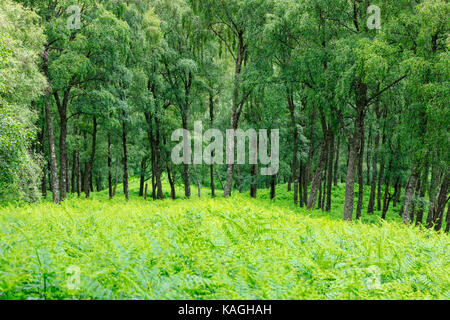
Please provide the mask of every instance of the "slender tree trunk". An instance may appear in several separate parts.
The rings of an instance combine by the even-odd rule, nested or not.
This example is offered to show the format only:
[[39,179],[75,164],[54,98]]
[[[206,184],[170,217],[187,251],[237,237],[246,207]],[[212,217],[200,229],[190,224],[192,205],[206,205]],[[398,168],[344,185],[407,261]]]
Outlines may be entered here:
[[175,176],[172,176],[171,168],[170,167],[169,163],[167,163],[167,166],[168,178],[171,190],[171,199],[174,200],[176,199],[175,180]]
[[378,155],[379,142],[380,138],[379,133],[377,133],[375,138],[373,154],[372,169],[372,174],[371,189],[368,207],[368,211],[369,215],[374,213],[375,201],[377,184],[378,168],[378,160],[377,153]]
[[112,197],[114,198],[115,197],[118,183],[119,168],[120,158],[120,149],[118,148],[116,160],[115,177],[115,181],[113,191]]
[[[428,185],[429,168],[428,161],[427,162],[424,168],[421,181],[420,192],[419,197],[424,199]],[[416,226],[420,225],[423,223],[424,209],[425,209],[423,203],[421,203],[419,208],[417,212]]]
[[370,186],[371,184],[371,171],[370,173],[371,165],[370,161],[371,159],[371,150],[372,132],[372,128],[370,125],[369,130],[369,134],[367,142],[366,157],[366,167],[367,171],[366,175],[367,181],[367,186]]
[[201,189],[202,187],[200,177],[197,171],[197,169],[195,165],[193,165],[194,170],[195,174],[196,181],[197,183],[198,197],[201,198]]
[[82,184],[81,170],[81,166],[80,151],[78,150],[76,150],[76,188],[77,196],[80,197],[81,197],[82,188],[81,184]]
[[144,195],[144,191],[145,177],[147,165],[147,158],[145,155],[141,162],[140,171],[140,184],[139,193],[139,197],[141,197]]
[[[210,166],[210,181],[211,195],[213,199],[215,196],[215,188],[214,169],[214,161],[212,161],[211,165]],[[214,111],[214,98],[212,94],[210,94],[209,97],[209,105],[210,119],[210,123],[212,129],[214,125],[214,116],[215,118]],[[211,151],[211,159],[213,160],[214,158],[215,155],[214,151]]]
[[160,134],[161,136],[160,127],[160,119],[157,117],[155,117],[155,146],[156,152],[155,156],[156,162],[155,171],[155,175],[157,191],[157,198],[161,200],[165,198],[163,193],[161,176],[162,174],[161,151],[161,139]]
[[[321,189],[323,174],[323,170],[325,165],[326,157],[326,152],[327,148],[326,137],[323,143],[320,157],[318,167],[315,174],[313,179],[309,196],[307,204],[307,210],[311,210],[314,209],[316,202],[317,198],[317,194],[319,190],[319,188]],[[321,193],[319,196],[319,204],[321,200]]]
[[[298,189],[299,183],[298,178],[299,176],[297,172],[297,165],[298,161],[297,157],[298,151],[298,137],[299,135],[295,115],[295,107],[293,94],[289,86],[287,86],[287,99],[293,133],[293,152],[291,166],[292,174],[289,181],[294,181],[294,204],[297,205],[298,203]],[[290,192],[290,187],[289,190]]]
[[448,196],[450,187],[450,174],[447,172],[444,177],[440,190],[436,199],[435,205],[433,207],[433,222],[436,231],[440,231],[442,227],[445,208],[449,200]]
[[[183,167],[183,177],[185,189],[185,197],[190,198],[191,194],[190,177],[190,167],[188,163],[185,163]],[[188,121],[187,116],[183,116],[182,121],[183,128],[184,130],[188,130]]]
[[257,190],[258,186],[257,182],[258,178],[258,166],[257,164],[253,164],[252,166],[251,164],[251,180],[250,195],[252,198],[256,198],[257,196]]
[[[50,88],[46,88],[46,96],[44,104],[46,119],[48,138],[49,145],[50,165],[50,181],[53,200],[54,203],[60,203],[58,180],[58,172],[56,156],[53,125],[52,118],[50,110]],[[49,75],[48,65],[49,57],[48,48],[46,47],[43,54],[43,71],[50,84]]]
[[96,148],[97,132],[97,121],[96,116],[93,116],[93,122],[92,143],[92,147],[89,162],[87,162],[85,175],[84,186],[85,191],[86,195],[86,199],[90,197],[90,192],[92,189],[91,185],[92,183],[92,170],[95,157]]
[[145,184],[144,201],[145,200],[146,201],[147,200],[148,190],[148,183]]
[[[318,189],[321,188],[322,181],[324,168],[325,168],[327,164],[328,142],[329,131],[327,126],[326,119],[324,113],[322,109],[320,109],[320,116],[323,134],[324,138],[320,156],[319,163],[314,176],[311,187],[309,198],[307,204],[307,210],[311,210],[315,207],[317,196]],[[319,199],[319,208],[321,201],[321,193]]]
[[429,201],[431,204],[428,211],[427,223],[426,224],[427,228],[431,228],[433,225],[433,209],[435,205],[436,198],[437,192],[437,188],[440,184],[440,174],[438,169],[436,165],[433,165],[431,171],[431,178],[428,191],[429,195]]
[[72,190],[71,188],[71,193],[74,194],[76,193],[76,174],[77,176],[76,169],[77,171],[76,162],[77,160],[76,155],[76,151],[73,151],[72,158],[72,171],[71,182]]
[[341,137],[339,134],[338,136],[338,140],[336,150],[336,157],[334,169],[334,186],[337,187],[338,185],[339,164],[340,156]]
[[238,163],[236,166],[236,171],[237,175],[236,180],[236,188],[238,189],[241,194],[243,190],[242,188],[241,171],[241,167]]
[[365,110],[367,103],[367,85],[359,81],[356,94],[357,95],[355,127],[354,130],[353,137],[349,137],[349,150],[350,148],[346,182],[346,190],[344,210],[344,220],[349,221],[353,220],[354,195],[355,173],[357,165],[358,157],[361,147],[361,142],[364,125]]
[[405,202],[404,209],[402,217],[403,219],[403,223],[407,225],[411,223],[411,213],[413,209],[413,201],[415,190],[416,185],[418,177],[418,170],[415,166],[413,169],[405,190]]
[[331,198],[332,194],[333,178],[333,166],[335,150],[334,151],[335,144],[335,140],[334,133],[332,130],[329,136],[329,154],[328,156],[329,160],[328,169],[327,190],[327,192],[326,211],[329,212],[331,211]]
[[397,207],[397,203],[399,203],[401,192],[401,185],[398,181],[395,186],[395,193],[396,195],[393,200],[393,206],[394,208]]
[[[244,57],[246,53],[246,46],[244,42],[243,34],[239,34],[239,40],[237,46],[237,53],[235,61],[235,67],[234,82],[232,107],[230,128],[236,130],[238,127],[240,114],[242,106],[245,101],[244,97],[242,97],[242,101],[240,101],[239,93],[241,85],[241,78],[242,66],[244,61]],[[226,180],[224,194],[225,199],[231,195],[234,170],[234,163],[232,164],[227,164]],[[227,144],[227,154],[234,154],[235,149],[233,144]]]
[[299,184],[299,189],[298,191],[299,195],[299,199],[300,207],[303,208],[305,203],[306,203],[306,199],[304,199],[303,188],[304,171],[304,167],[302,162],[300,159],[299,172],[298,176]]
[[[123,153],[123,166],[124,170],[123,175],[123,182],[125,197],[128,202],[129,199],[129,195],[128,174],[128,159],[127,138],[127,130],[126,121],[124,118],[122,121],[122,133]],[[125,119],[125,113],[124,111],[123,116]]]
[[[39,137],[40,151],[43,156],[45,155],[45,148],[44,144],[45,136],[45,110],[42,110],[41,119],[41,130],[39,134]],[[43,174],[41,184],[41,191],[42,197],[46,198],[47,196],[47,177],[46,173],[47,167],[47,163],[45,160],[43,167]]]
[[450,229],[450,206],[449,204],[447,210],[447,214],[446,223],[447,223],[445,232],[448,233],[449,233]]
[[270,196],[271,200],[275,199],[276,195],[276,182],[277,178],[275,174],[273,177],[272,175],[271,182],[271,187]]
[[365,145],[364,136],[365,136],[364,131],[364,126],[362,127],[361,136],[361,144],[359,153],[358,166],[358,188],[359,186],[358,195],[358,199],[356,215],[356,219],[358,220],[361,218],[364,195],[364,186],[363,169],[364,149]]
[[109,198],[112,199],[113,197],[112,175],[112,140],[111,135],[112,134],[108,133],[108,157],[107,161],[108,165],[108,184]]
[[50,112],[49,103],[47,100],[45,103],[46,120],[47,122],[47,128],[49,144],[50,161],[51,181],[51,188],[53,195],[53,203],[59,203],[60,201],[59,194],[59,190],[57,170],[57,165],[55,147],[54,140],[53,127],[52,120]]
[[59,180],[60,200],[63,201],[67,196],[67,161],[67,127],[68,123],[67,118],[67,110],[69,98],[70,88],[64,91],[63,102],[60,101],[58,93],[55,90],[54,94],[55,100],[58,108],[60,120],[60,128],[59,147],[60,151],[59,155],[60,171]]

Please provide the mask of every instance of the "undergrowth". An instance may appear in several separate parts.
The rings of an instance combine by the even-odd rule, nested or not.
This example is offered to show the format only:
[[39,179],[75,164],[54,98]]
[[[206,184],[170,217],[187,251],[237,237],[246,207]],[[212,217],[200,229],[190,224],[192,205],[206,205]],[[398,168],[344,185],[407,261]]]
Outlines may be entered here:
[[[95,193],[89,200],[72,198],[57,206],[47,201],[37,204],[8,203],[0,207],[0,299],[450,299],[450,237],[420,228],[404,226],[399,222],[397,209],[390,211],[388,222],[382,222],[378,215],[369,216],[365,213],[362,221],[348,223],[341,221],[344,195],[343,185],[334,190],[333,209],[331,213],[309,212],[292,204],[292,196],[283,185],[278,190],[277,200],[270,202],[267,190],[260,191],[256,200],[245,194],[235,194],[229,199],[218,197],[212,200],[207,193],[200,199],[194,196],[189,200],[144,201],[136,196],[136,181],[133,181],[132,198],[128,203],[119,196],[109,201],[106,192]],[[72,270],[79,270],[80,283],[71,280],[78,278]]]

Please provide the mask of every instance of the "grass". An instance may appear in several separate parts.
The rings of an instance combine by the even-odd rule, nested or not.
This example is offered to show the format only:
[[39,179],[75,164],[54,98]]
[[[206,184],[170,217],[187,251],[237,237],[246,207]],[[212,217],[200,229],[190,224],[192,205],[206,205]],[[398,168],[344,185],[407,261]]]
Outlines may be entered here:
[[[243,194],[235,194],[229,199],[204,197],[185,200],[144,201],[136,196],[138,182],[132,181],[132,198],[127,204],[120,195],[110,202],[105,192],[95,193],[90,200],[71,198],[59,206],[48,202],[28,205],[9,203],[0,207],[0,299],[450,299],[450,236],[419,228],[402,226],[398,218],[398,212],[390,210],[388,222],[383,222],[376,216],[364,216],[363,221],[348,223],[342,221],[344,190],[342,185],[334,190],[334,209],[330,214],[319,211],[308,212],[291,204],[292,195],[287,192],[285,186],[279,186],[277,200],[270,202],[268,191],[262,189],[255,200]],[[80,283],[70,281],[77,277],[70,270],[80,270]]]

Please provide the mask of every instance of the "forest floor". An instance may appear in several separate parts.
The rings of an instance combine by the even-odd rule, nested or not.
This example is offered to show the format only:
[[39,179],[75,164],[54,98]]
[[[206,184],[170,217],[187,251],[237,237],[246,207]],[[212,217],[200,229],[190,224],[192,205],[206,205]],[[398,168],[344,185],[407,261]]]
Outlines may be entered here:
[[217,198],[211,199],[207,189],[203,189],[204,196],[200,200],[196,195],[190,200],[145,201],[138,197],[138,181],[134,179],[131,183],[131,200],[127,203],[119,193],[115,200],[108,200],[107,192],[94,193],[89,200],[72,198],[57,206],[47,201],[38,204],[6,203],[0,204],[0,299],[450,299],[450,236],[429,230],[402,225],[398,215],[398,208],[390,209],[387,222],[381,222],[380,213],[368,217],[364,208],[362,221],[348,223],[342,221],[344,185],[333,189],[333,211],[325,214],[319,210],[309,212],[292,204],[292,194],[286,191],[286,186],[277,186],[277,200],[271,201],[267,190],[259,190],[257,199],[252,199],[246,194],[235,193],[230,199]]

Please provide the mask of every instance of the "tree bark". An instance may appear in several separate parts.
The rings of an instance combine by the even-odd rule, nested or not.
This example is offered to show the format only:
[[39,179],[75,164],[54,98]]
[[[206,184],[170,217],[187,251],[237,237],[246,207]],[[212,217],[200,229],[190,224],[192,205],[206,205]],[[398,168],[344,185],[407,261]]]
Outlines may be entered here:
[[361,218],[364,195],[364,188],[363,167],[363,162],[364,156],[365,142],[364,135],[365,137],[364,130],[364,125],[362,128],[361,135],[361,139],[360,143],[361,143],[359,154],[358,165],[358,188],[359,186],[358,194],[358,198],[356,216],[357,221]]
[[272,175],[271,182],[271,187],[270,196],[271,200],[275,199],[276,195],[276,182],[277,178],[275,174],[273,177]]
[[[183,177],[185,189],[185,197],[190,198],[191,194],[190,177],[190,167],[188,163],[185,163],[183,167]],[[184,116],[182,119],[182,123],[183,127],[184,130],[188,130],[188,121],[187,117]]]
[[[419,196],[423,199],[425,196],[428,185],[429,167],[428,163],[426,163],[423,171],[422,176]],[[416,226],[420,226],[423,222],[424,210],[425,209],[423,203],[421,203],[419,208],[417,212]]]
[[338,185],[339,168],[340,152],[341,141],[341,137],[342,136],[338,135],[338,140],[336,150],[336,158],[334,168],[334,186],[337,187]]
[[355,174],[358,157],[361,146],[361,138],[363,133],[365,112],[367,104],[367,85],[359,81],[356,90],[356,116],[353,137],[349,137],[349,161],[347,170],[344,215],[344,220],[349,221],[353,220],[354,194]]
[[92,188],[91,186],[92,182],[92,170],[95,157],[96,150],[97,130],[97,121],[96,116],[93,116],[93,125],[92,140],[91,153],[90,157],[89,162],[87,162],[85,175],[84,186],[86,197],[87,198],[91,197],[90,196],[90,192]]
[[434,227],[436,231],[440,231],[442,227],[445,208],[449,200],[448,196],[449,192],[450,184],[450,174],[447,172],[445,175],[433,209],[433,221]]
[[64,91],[63,101],[62,103],[57,92],[54,92],[55,101],[58,108],[60,121],[60,128],[59,147],[60,151],[59,155],[60,171],[59,180],[60,200],[63,201],[67,196],[67,164],[68,160],[67,149],[67,110],[69,99],[70,88]]
[[[46,119],[48,138],[49,143],[50,165],[50,180],[53,202],[58,204],[60,201],[59,195],[58,176],[58,171],[57,164],[55,147],[54,138],[54,133],[51,113],[50,110],[50,88],[46,88],[46,96],[44,104]],[[48,48],[46,47],[43,54],[43,70],[46,77],[50,83],[49,77],[48,64],[49,59]]]
[[[245,97],[243,96],[240,102],[239,92],[241,85],[241,76],[242,68],[247,47],[244,43],[244,35],[242,31],[238,35],[237,51],[236,53],[235,64],[234,83],[232,105],[231,119],[230,124],[230,128],[235,130],[238,128],[239,120],[243,105],[245,102]],[[234,163],[232,164],[227,164],[226,180],[224,194],[222,195],[226,198],[231,196],[233,178],[234,168]],[[227,145],[227,154],[234,154],[235,149],[233,144],[229,144],[231,145]]]
[[156,161],[155,170],[155,175],[157,191],[157,199],[161,199],[160,200],[164,199],[164,195],[163,193],[161,176],[162,176],[161,150],[161,140],[160,123],[160,119],[157,117],[155,117],[155,151],[156,149],[155,157]]
[[375,139],[373,152],[372,169],[372,174],[371,189],[368,207],[368,214],[372,214],[374,213],[375,201],[377,184],[378,168],[378,152],[380,137],[378,130]]
[[252,166],[251,164],[251,180],[250,195],[252,198],[256,198],[257,196],[257,190],[258,186],[257,182],[258,178],[258,166],[257,164],[253,164]]
[[141,162],[140,169],[140,184],[139,193],[139,197],[141,197],[144,195],[144,191],[145,177],[147,165],[146,164],[147,159],[145,155]]
[[450,206],[449,204],[447,210],[447,214],[446,223],[447,223],[445,232],[448,233],[449,233],[450,229]]
[[[295,107],[293,94],[289,86],[287,86],[287,99],[290,116],[293,133],[293,151],[291,167],[292,172],[291,173],[290,181],[294,180],[294,204],[297,205],[298,203],[298,191],[299,183],[297,171],[297,167],[298,161],[297,157],[298,151],[298,134],[299,136],[295,115]],[[287,189],[290,191],[290,188]]]
[[405,190],[405,202],[404,209],[402,217],[403,221],[404,224],[409,225],[411,222],[411,213],[413,209],[413,201],[415,190],[416,185],[418,177],[418,170],[415,166],[413,169]]
[[128,159],[127,138],[127,127],[125,117],[125,112],[123,112],[123,116],[124,118],[122,121],[122,133],[123,153],[123,182],[124,192],[126,200],[129,201],[129,195],[128,174]]
[[322,147],[321,153],[319,161],[318,168],[317,168],[313,179],[309,196],[307,204],[307,210],[313,210],[315,206],[317,198],[317,194],[320,187],[321,188],[324,167],[325,165],[327,148],[327,144],[326,142],[327,138],[325,137]]
[[112,134],[108,133],[108,157],[107,161],[108,165],[108,184],[109,198],[112,199],[113,197],[112,175],[112,140],[111,135]]
[[[210,183],[211,195],[213,199],[215,196],[215,188],[214,169],[214,161],[212,161],[211,165],[210,166]],[[210,123],[212,129],[214,125],[214,116],[215,118],[214,111],[214,98],[212,94],[210,94],[209,97],[209,105],[210,119]],[[211,151],[211,159],[213,160],[214,158],[215,154],[214,151]]]
[[331,131],[329,137],[329,152],[328,156],[329,160],[328,169],[327,190],[326,209],[327,213],[331,211],[331,198],[332,194],[333,178],[333,169],[334,159],[335,149],[334,151],[335,145],[335,138],[334,133],[335,132]]

